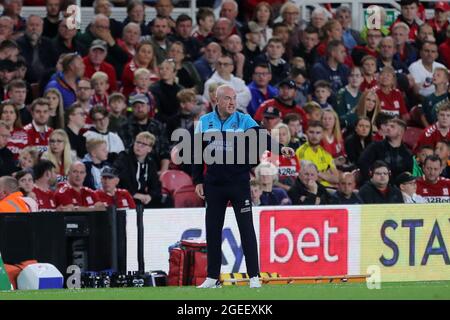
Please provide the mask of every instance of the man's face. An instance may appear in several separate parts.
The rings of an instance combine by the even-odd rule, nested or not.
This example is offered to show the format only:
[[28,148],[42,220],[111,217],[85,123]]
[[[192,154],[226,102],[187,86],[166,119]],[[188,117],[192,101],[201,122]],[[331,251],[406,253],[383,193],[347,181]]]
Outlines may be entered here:
[[219,45],[214,43],[212,43],[207,46],[206,45],[205,54],[205,58],[207,61],[207,62],[211,64],[216,63],[216,62],[222,54],[221,49]]
[[403,5],[401,8],[401,13],[403,17],[404,17],[406,21],[411,22],[417,17],[418,7],[416,3],[411,3],[413,4]]
[[93,65],[97,66],[104,62],[105,59],[107,54],[106,53],[105,51],[99,48],[89,49],[89,59]]
[[105,31],[110,29],[110,24],[109,19],[102,17],[103,18],[98,18],[93,25],[94,32],[92,33],[96,34],[100,32],[105,32]]
[[103,14],[109,17],[111,13],[111,7],[108,0],[98,0],[95,8],[95,12],[98,14]]
[[348,197],[352,195],[352,193],[355,188],[356,184],[353,175],[350,175],[348,174],[343,177],[340,178],[339,185],[339,191],[343,193],[344,195]]
[[337,62],[342,64],[343,63],[345,62],[346,56],[347,55],[346,52],[345,48],[343,45],[339,45],[339,46],[335,48],[332,52],[332,55]]
[[394,39],[396,45],[402,45],[406,43],[408,39],[408,31],[403,28],[395,28],[393,31],[392,36]]
[[376,169],[375,169],[373,173],[372,179],[371,179],[375,186],[379,188],[386,188],[389,182],[389,172],[388,168],[384,167],[380,167]]
[[75,29],[69,29],[67,26],[67,20],[65,19],[62,21],[61,21],[58,27],[58,32],[60,36],[63,40],[69,40],[74,38],[77,32],[77,30]]
[[329,33],[329,38],[333,40],[340,40],[342,39],[343,31],[342,25],[339,23],[335,23],[331,29]]
[[225,87],[227,88],[223,88],[217,92],[217,105],[219,113],[223,115],[228,116],[232,115],[236,110],[237,101],[237,97],[235,91],[231,88]]
[[128,14],[130,21],[140,24],[144,21],[144,6],[142,5],[136,5]]
[[450,149],[448,145],[444,142],[443,143],[442,141],[437,143],[435,148],[434,153],[435,154],[441,159],[445,161],[449,160],[450,153]]
[[81,163],[73,164],[68,173],[68,178],[69,184],[75,187],[82,187],[86,176],[86,170],[85,165]]
[[223,4],[220,12],[220,17],[224,17],[230,19],[232,22],[237,17],[238,13],[234,4],[230,2],[227,2]]
[[286,24],[291,25],[293,25],[297,23],[300,15],[300,13],[299,9],[293,6],[291,6],[287,8],[286,9],[283,13],[283,20]]
[[282,42],[283,44],[287,44],[289,40],[290,35],[289,33],[289,29],[285,26],[277,26],[273,31],[273,35],[274,37],[278,37]]
[[448,84],[449,81],[448,78],[447,74],[442,70],[435,70],[434,75],[433,73],[432,83],[435,85]]
[[96,113],[93,115],[93,119],[92,119],[95,125],[95,128],[100,132],[104,133],[108,131],[109,121],[109,117],[104,115],[101,113]]
[[154,22],[152,30],[154,36],[156,40],[161,41],[165,40],[167,35],[170,33],[170,28],[167,19],[160,19],[156,18]]
[[421,165],[424,164],[425,160],[428,156],[430,156],[434,154],[433,150],[428,148],[423,148],[417,155],[417,160]]
[[26,92],[26,88],[13,88],[10,92],[10,97],[12,101],[16,103],[21,105],[25,103],[27,91]]
[[74,124],[76,127],[81,128],[85,125],[86,119],[86,114],[83,110],[82,108],[76,108],[70,117],[70,122]]
[[423,171],[424,171],[425,180],[432,183],[435,183],[438,179],[440,175],[441,171],[441,166],[440,161],[432,161],[428,160],[424,165]]
[[159,0],[155,6],[155,8],[157,12],[158,15],[165,17],[170,17],[171,14],[173,10],[173,6],[171,1],[169,0]]
[[3,3],[3,5],[5,9],[5,11],[14,15],[20,15],[22,9],[23,3],[23,1],[21,0],[12,0],[8,3]]
[[258,87],[263,88],[267,87],[272,78],[271,72],[266,68],[260,67],[256,67],[254,72],[253,75],[253,80]]
[[213,32],[215,37],[220,41],[224,41],[229,35],[231,31],[231,27],[229,21],[223,20],[217,20],[213,28]]
[[148,139],[146,139],[142,137],[138,137],[135,142],[133,146],[133,150],[136,156],[136,157],[140,158],[141,157],[146,157],[151,152],[153,147]]
[[242,41],[240,37],[236,35],[231,35],[226,41],[225,46],[228,51],[232,53],[237,53],[241,52],[243,48],[242,43]]
[[192,21],[188,20],[180,22],[176,25],[176,31],[178,35],[182,38],[186,39],[190,37],[192,32]]
[[59,16],[60,8],[60,0],[47,0],[46,6],[47,14],[50,17],[57,17]]
[[13,23],[11,20],[7,19],[0,19],[0,35],[3,36],[2,39],[9,39],[13,32]]
[[308,52],[310,52],[319,42],[319,37],[317,33],[304,33],[304,35],[302,38],[302,42]]
[[295,98],[296,92],[296,88],[291,88],[291,87],[287,85],[283,85],[279,87],[279,93],[278,95],[281,101],[282,100],[284,102],[288,102],[292,103],[293,99]]
[[267,129],[266,130],[270,131],[277,125],[281,122],[281,118],[279,117],[263,117],[262,124],[263,128]]
[[270,42],[268,46],[267,47],[267,52],[270,59],[280,59],[284,53],[285,51],[284,46],[279,42]]
[[141,34],[140,28],[136,26],[129,26],[128,28],[124,29],[123,35],[123,39],[126,43],[134,46],[138,44]]
[[299,120],[291,120],[288,124],[289,129],[291,137],[297,137],[300,132],[301,132],[302,128]]
[[136,102],[133,106],[133,114],[135,118],[139,121],[145,120],[148,119],[149,107],[149,105],[145,103],[140,102]]
[[41,126],[46,125],[47,125],[49,118],[50,114],[49,113],[49,105],[39,105],[39,104],[35,106],[34,111],[32,111],[32,117],[36,124]]
[[79,78],[83,77],[85,69],[85,66],[81,57],[76,57],[71,64],[71,67],[75,75]]
[[42,34],[43,30],[43,22],[41,18],[34,16],[31,17],[30,16],[26,24],[26,33],[31,39],[36,40],[40,38]]
[[101,178],[102,188],[105,192],[113,194],[116,189],[119,182],[119,178],[115,177],[106,177],[102,176]]
[[349,77],[349,83],[351,87],[355,88],[359,88],[363,81],[363,79],[361,71],[359,68],[352,70]]
[[422,41],[430,41],[434,42],[434,33],[432,27],[428,25],[424,25],[419,29],[418,34],[418,38]]
[[0,126],[0,149],[2,149],[6,146],[9,141],[11,137],[11,132],[10,134],[9,130],[2,126]]
[[395,53],[395,49],[394,42],[392,38],[388,38],[383,40],[382,41],[380,44],[380,51],[381,55],[384,59],[391,60]]
[[367,33],[367,46],[373,50],[377,49],[379,45],[382,38],[382,34],[380,30],[373,29],[369,29]]
[[387,137],[391,139],[397,139],[402,137],[404,132],[404,130],[401,126],[394,122],[390,121],[387,126]]
[[325,25],[326,21],[325,15],[322,13],[317,13],[311,17],[311,24],[315,27],[319,29],[320,29]]
[[90,82],[89,82],[85,80],[81,80],[78,82],[76,94],[78,100],[82,102],[86,102],[87,101],[92,97],[93,93],[93,91]]
[[450,128],[450,111],[439,111],[437,115],[437,121],[440,127],[443,128]]
[[234,66],[232,61],[231,58],[227,57],[220,57],[217,61],[216,65],[216,69],[220,76],[222,77],[226,77],[230,76],[233,71]]
[[307,186],[310,182],[311,181],[317,182],[318,178],[318,173],[313,167],[309,166],[305,168],[302,168],[300,172],[299,177],[302,183]]
[[307,137],[308,141],[311,146],[318,146],[320,143],[323,137],[323,129],[320,127],[309,127],[306,132]]
[[420,50],[420,54],[422,61],[426,64],[431,64],[437,59],[438,55],[438,49],[436,44],[435,44],[428,43],[424,44],[421,51]]
[[350,12],[344,11],[340,11],[336,16],[336,18],[345,29],[349,27],[351,24],[351,16]]

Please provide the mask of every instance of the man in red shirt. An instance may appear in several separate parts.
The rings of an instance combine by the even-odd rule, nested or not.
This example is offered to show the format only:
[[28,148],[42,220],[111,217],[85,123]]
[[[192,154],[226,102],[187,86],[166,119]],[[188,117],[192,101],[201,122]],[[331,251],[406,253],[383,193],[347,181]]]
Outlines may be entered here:
[[422,145],[430,145],[434,148],[438,141],[446,140],[450,141],[450,103],[447,103],[440,106],[437,111],[437,122],[425,129],[418,139],[415,149]]
[[51,188],[56,182],[56,178],[55,165],[50,161],[45,159],[41,159],[33,168],[33,173],[35,181],[35,185],[32,191],[36,195],[36,199],[39,207],[39,211],[55,211],[56,209],[55,195]]
[[101,179],[102,189],[95,191],[99,201],[103,202],[105,205],[110,206],[115,205],[119,209],[135,209],[136,207],[135,203],[131,195],[128,190],[122,189],[118,189],[117,187],[119,180],[118,172],[113,168],[106,167],[101,174]]
[[279,110],[281,119],[287,114],[290,113],[295,113],[300,115],[303,128],[307,125],[307,120],[306,113],[299,105],[295,104],[294,100],[296,96],[296,85],[294,81],[290,79],[286,79],[281,81],[279,85],[279,91],[278,95],[274,98],[266,101],[260,105],[256,112],[254,116],[254,121],[261,122],[263,119],[263,115],[267,108],[271,107]]
[[53,130],[53,128],[47,126],[50,115],[49,110],[50,108],[48,99],[42,98],[38,98],[33,101],[30,108],[31,113],[32,117],[32,122],[24,127],[25,132],[27,133],[28,139],[28,145],[37,147],[41,153],[47,151],[48,147],[48,141],[49,137]]
[[111,93],[117,91],[117,77],[116,72],[113,66],[105,61],[107,54],[107,44],[104,40],[97,39],[92,42],[90,47],[89,52],[87,56],[83,58],[83,62],[85,66],[84,78],[85,77],[90,79],[95,72],[100,71],[104,72],[108,75],[109,87],[108,92]]
[[409,40],[415,41],[418,31],[419,27],[422,23],[418,16],[419,6],[419,0],[400,0],[401,9],[401,13],[394,22],[389,29],[392,31],[392,29],[397,23],[402,22],[406,23],[410,29],[409,36]]
[[450,180],[439,176],[442,169],[442,161],[437,155],[428,156],[425,160],[423,170],[425,176],[417,180],[417,194],[425,198],[428,203],[450,203]]
[[89,188],[82,186],[86,176],[86,166],[81,162],[76,160],[70,167],[68,175],[68,182],[57,191],[55,195],[57,210],[68,211],[102,211],[106,209],[104,204],[100,202],[94,191]]

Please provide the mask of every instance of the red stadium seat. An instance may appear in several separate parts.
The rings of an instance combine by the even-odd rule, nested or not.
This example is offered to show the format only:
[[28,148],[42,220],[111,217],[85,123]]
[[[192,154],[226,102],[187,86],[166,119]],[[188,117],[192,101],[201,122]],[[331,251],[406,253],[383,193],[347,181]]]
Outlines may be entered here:
[[407,128],[403,137],[403,141],[406,145],[406,146],[412,150],[415,146],[417,142],[419,137],[423,131],[423,129],[415,127],[407,127]]
[[179,170],[167,170],[160,176],[160,180],[162,185],[162,190],[167,193],[172,194],[178,189],[184,186],[192,186],[193,184],[192,178],[184,172]]
[[423,114],[423,113],[422,109],[417,106],[414,106],[410,111],[410,119],[408,122],[408,126],[411,126],[420,128],[424,128],[422,124],[421,117]]
[[174,207],[177,208],[203,207],[204,205],[204,201],[198,197],[196,193],[195,192],[195,186],[193,185],[186,185],[176,190],[173,195]]

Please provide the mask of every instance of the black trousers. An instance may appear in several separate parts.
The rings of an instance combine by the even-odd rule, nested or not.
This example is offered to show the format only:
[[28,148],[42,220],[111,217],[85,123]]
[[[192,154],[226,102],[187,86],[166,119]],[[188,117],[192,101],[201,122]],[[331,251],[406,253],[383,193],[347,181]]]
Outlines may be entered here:
[[250,188],[249,182],[248,184],[234,185],[235,184],[219,185],[205,184],[204,189],[206,204],[206,225],[207,257],[208,267],[207,269],[208,277],[218,279],[220,275],[220,271],[222,259],[222,233],[227,205],[230,200],[235,213],[246,263],[247,271],[250,277],[257,276],[259,272],[257,242],[253,222]]

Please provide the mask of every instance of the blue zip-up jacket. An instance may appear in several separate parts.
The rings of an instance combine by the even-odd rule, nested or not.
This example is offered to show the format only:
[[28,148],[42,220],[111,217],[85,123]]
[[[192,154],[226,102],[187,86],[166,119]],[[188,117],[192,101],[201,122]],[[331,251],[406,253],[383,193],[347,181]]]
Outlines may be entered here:
[[256,111],[262,103],[268,100],[273,98],[278,95],[278,90],[277,88],[270,85],[268,85],[267,90],[267,97],[265,97],[258,87],[256,85],[253,81],[248,86],[252,96],[252,98],[248,106],[247,107],[247,112],[253,117],[256,112]]
[[[249,140],[243,150],[237,150],[237,140],[236,138],[228,144],[226,140],[226,135],[230,133],[243,135],[250,130],[255,130],[258,137],[261,129],[257,123],[249,115],[237,111],[225,120],[221,120],[216,110],[202,116],[199,120],[195,129],[195,139],[202,138],[202,154],[214,155],[218,152],[223,152],[223,164],[216,163],[206,164],[206,173],[204,174],[204,164],[193,163],[193,179],[195,184],[206,183],[211,183],[219,185],[230,184],[244,184],[248,183],[250,176],[249,172],[256,163],[251,163]],[[237,164],[238,154],[236,151],[245,153],[245,162],[242,164]],[[267,140],[267,150],[271,150],[271,137],[266,133],[262,137]],[[217,139],[209,137],[208,141],[203,141],[205,133],[214,133]],[[227,152],[233,156],[233,164],[227,163]],[[273,152],[281,154],[281,146],[277,141],[275,144],[278,149]],[[260,150],[257,147],[257,160],[265,150]],[[259,137],[256,146],[261,145]],[[192,160],[195,161],[194,154]],[[205,162],[202,156],[202,162]]]

